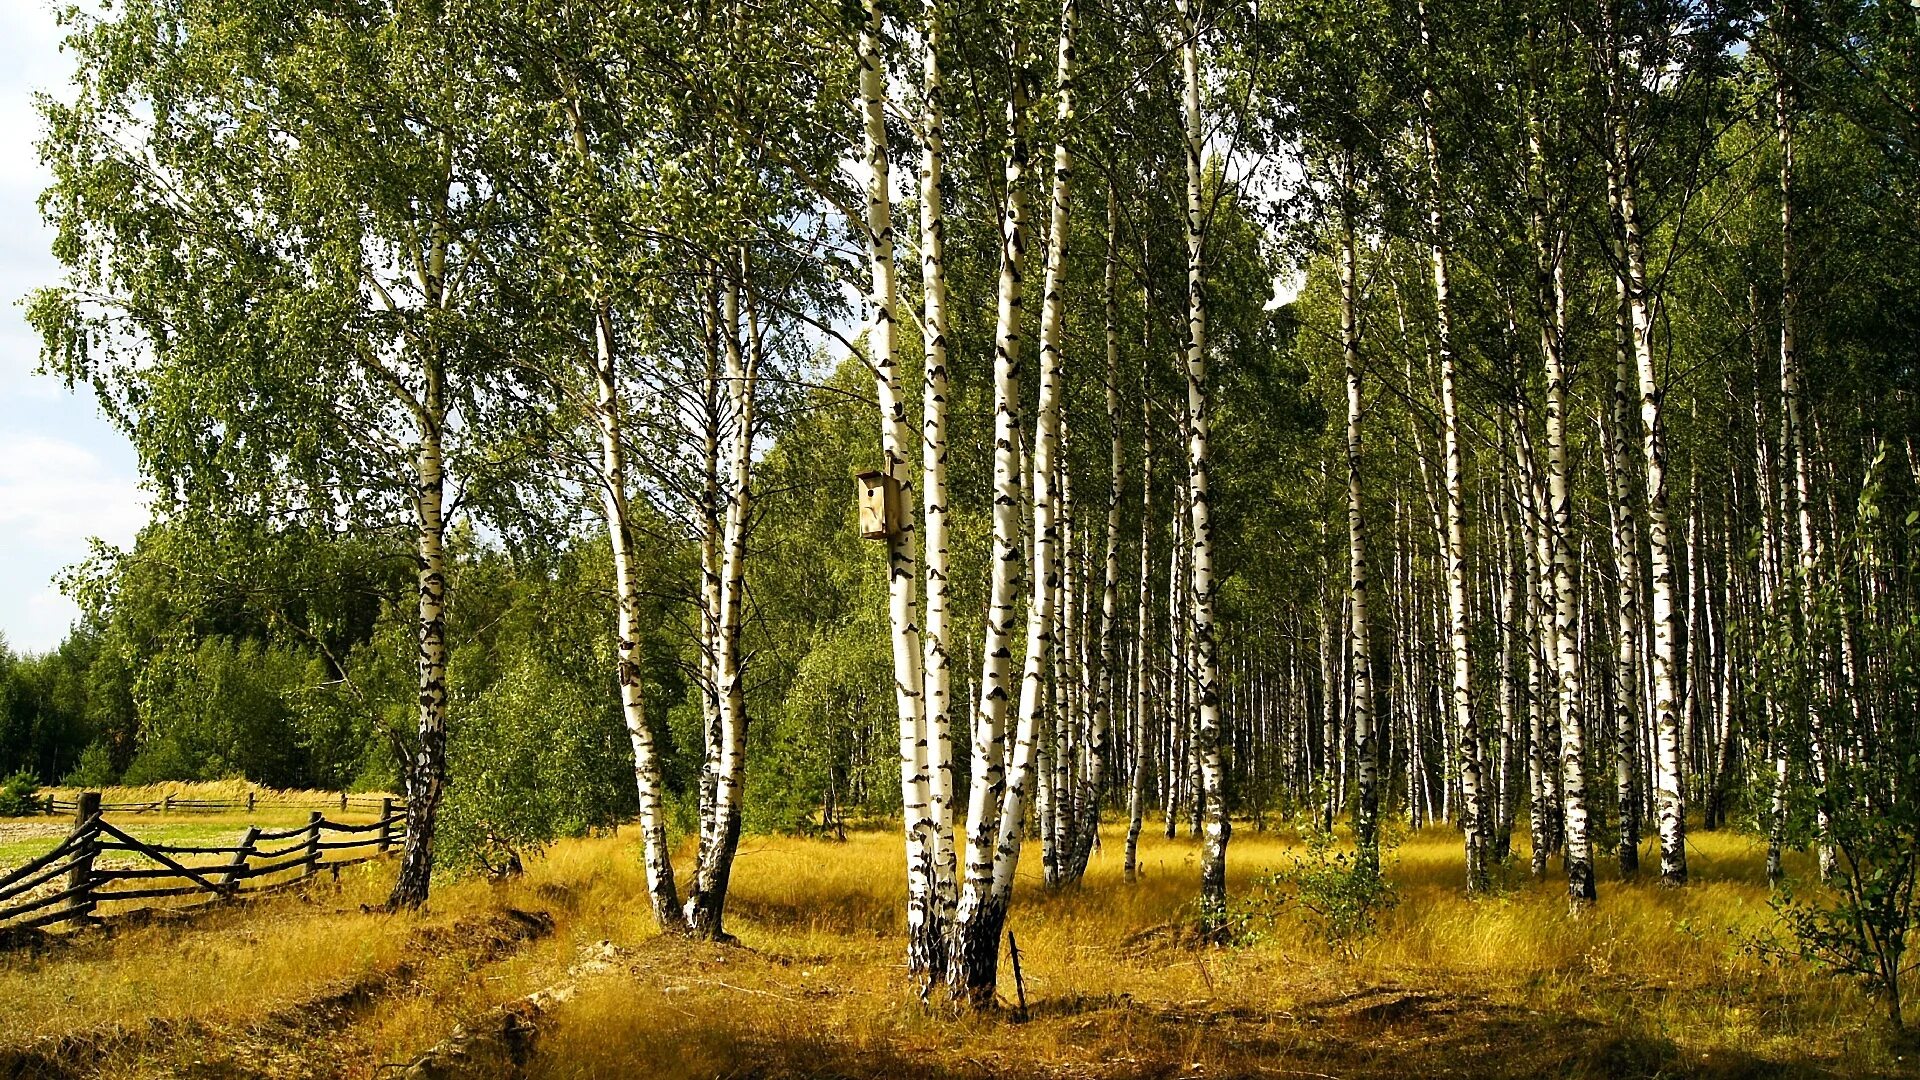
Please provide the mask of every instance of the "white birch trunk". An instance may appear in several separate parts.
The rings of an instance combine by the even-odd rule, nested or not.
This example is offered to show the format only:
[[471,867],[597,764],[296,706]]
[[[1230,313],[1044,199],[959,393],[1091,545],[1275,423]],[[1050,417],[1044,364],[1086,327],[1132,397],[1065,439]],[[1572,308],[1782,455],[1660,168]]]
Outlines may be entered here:
[[[865,20],[859,42],[860,92],[864,126],[863,147],[867,166],[865,239],[869,257],[871,322],[868,343],[880,413],[885,471],[895,484],[903,510],[912,505],[914,489],[909,453],[913,440],[894,342],[896,287],[889,160],[885,127],[885,65],[882,53],[883,16],[877,0],[863,0]],[[888,538],[889,609],[898,729],[906,860],[908,963],[913,972],[928,972],[939,949],[934,941],[931,834],[933,830],[926,763],[926,720],[918,609],[915,530],[908,510]]]
[[[436,344],[419,344],[423,391],[417,418],[419,443],[415,451],[416,487],[413,500],[416,514],[418,685],[417,739],[406,777],[408,834],[387,906],[393,909],[417,908],[426,901],[431,885],[434,834],[445,784],[447,686],[445,516],[445,462],[442,442],[447,413],[444,363]],[[437,224],[428,243],[422,284],[428,308],[439,308],[444,300],[447,240]]]
[[719,710],[719,736],[716,747],[711,832],[707,843],[702,845],[686,907],[687,924],[696,936],[726,940],[723,917],[732,864],[742,827],[747,719],[740,648],[746,552],[746,522],[751,509],[751,454],[759,349],[757,329],[749,329],[743,355],[741,297],[750,269],[743,251],[737,269],[739,279],[730,281],[723,294],[725,393],[729,408],[730,438],[725,457],[727,469],[726,507],[721,536],[719,630],[714,666]]
[[1681,789],[1679,724],[1675,696],[1677,650],[1674,604],[1675,583],[1669,525],[1665,437],[1661,390],[1656,376],[1652,341],[1654,322],[1646,265],[1645,243],[1636,203],[1636,176],[1625,120],[1616,117],[1613,122],[1616,213],[1623,231],[1627,293],[1636,366],[1646,482],[1651,592],[1653,709],[1656,746],[1655,780],[1663,882],[1682,885],[1687,879],[1685,804]]
[[[1011,693],[1011,651],[1018,600],[1016,591],[1024,547],[1020,521],[1021,481],[1020,355],[1024,321],[1022,293],[1027,225],[1025,183],[1027,156],[1025,79],[1016,74],[1008,115],[1009,146],[1006,164],[995,340],[995,401],[991,570],[988,614],[983,635],[983,660],[972,737],[969,802],[963,870],[950,947],[949,985],[978,1007],[991,1004],[996,987],[1001,919],[991,908],[995,844],[1000,830],[1006,785],[1005,724]],[[1020,44],[1015,41],[1015,69],[1024,62]]]
[[1192,643],[1195,685],[1194,746],[1199,784],[1197,803],[1206,837],[1201,864],[1200,901],[1203,933],[1216,935],[1225,932],[1226,898],[1226,856],[1230,835],[1221,752],[1219,669],[1215,638],[1215,590],[1211,509],[1208,477],[1210,414],[1204,285],[1203,147],[1205,135],[1200,88],[1199,26],[1190,0],[1176,0],[1182,38],[1183,118],[1186,163],[1187,323],[1185,350],[1189,427],[1188,460],[1191,494]]
[[1358,858],[1370,872],[1379,869],[1377,753],[1371,656],[1370,583],[1361,477],[1363,400],[1358,317],[1359,289],[1357,249],[1350,207],[1343,197],[1340,275],[1341,301],[1341,326],[1346,392],[1346,512],[1348,527],[1348,598],[1349,620],[1347,644],[1353,689],[1353,721],[1358,751],[1357,800],[1352,821]]
[[1109,730],[1115,710],[1114,627],[1119,600],[1121,501],[1125,465],[1121,433],[1119,379],[1120,334],[1118,304],[1119,270],[1119,206],[1117,189],[1108,185],[1107,248],[1104,301],[1106,358],[1105,399],[1109,433],[1109,477],[1100,612],[1091,655],[1097,656],[1097,670],[1089,681],[1091,696],[1084,770],[1076,803],[1076,826],[1064,880],[1081,881],[1097,838],[1100,821],[1099,805],[1109,752]]
[[[1137,870],[1138,842],[1144,823],[1148,779],[1154,762],[1150,722],[1153,680],[1148,669],[1153,654],[1151,564],[1153,452],[1151,411],[1147,395],[1147,341],[1143,341],[1141,391],[1141,497],[1137,599],[1135,622],[1135,677],[1134,728],[1135,753],[1129,800],[1129,823],[1123,870],[1128,881],[1134,880]],[[1149,314],[1143,286],[1143,321]]]
[[1638,873],[1639,814],[1636,735],[1641,715],[1639,696],[1641,586],[1636,518],[1628,487],[1629,463],[1624,433],[1630,423],[1627,385],[1631,377],[1631,330],[1623,290],[1618,304],[1616,361],[1609,408],[1601,410],[1600,421],[1616,579],[1616,612],[1615,693],[1613,697],[1613,719],[1615,726],[1616,813],[1618,817],[1618,856],[1623,877]]
[[683,930],[686,924],[680,906],[662,807],[663,782],[660,756],[644,711],[644,690],[639,659],[641,597],[633,547],[633,532],[628,503],[616,345],[611,311],[603,304],[596,311],[598,420],[601,438],[601,493],[614,567],[617,605],[616,649],[617,677],[623,714],[633,753],[643,860],[650,901],[657,922],[666,930]]
[[1046,666],[1052,657],[1055,644],[1054,607],[1060,592],[1061,567],[1056,456],[1059,450],[1065,276],[1073,157],[1065,140],[1074,125],[1073,62],[1074,0],[1067,0],[1062,9],[1057,57],[1058,130],[1061,136],[1054,146],[1047,253],[1038,340],[1039,370],[1034,442],[1031,455],[1032,551],[1029,573],[1030,590],[1020,699],[1007,788],[994,857],[990,904],[996,911],[996,922],[1003,924],[1018,862],[1029,791],[1037,779],[1032,764],[1044,699]]
[[952,807],[954,778],[951,735],[951,660],[947,613],[949,526],[946,417],[948,393],[946,283],[944,257],[944,226],[941,194],[944,160],[943,87],[940,62],[943,35],[941,7],[935,2],[926,11],[927,36],[924,69],[923,151],[920,186],[924,361],[922,461],[927,589],[923,641],[923,664],[927,759],[923,764],[932,829],[926,841],[932,879],[925,954],[929,984],[945,977],[947,940],[957,900],[956,869]]
[[[1449,651],[1452,667],[1450,706],[1458,740],[1458,773],[1463,795],[1462,821],[1469,892],[1481,892],[1486,884],[1485,838],[1481,784],[1482,770],[1473,707],[1466,586],[1463,464],[1459,442],[1455,363],[1451,334],[1451,303],[1442,170],[1434,128],[1434,96],[1430,77],[1423,79],[1421,116],[1429,187],[1428,225],[1431,231],[1431,263],[1435,310],[1435,335],[1439,362],[1445,492],[1445,566]],[[1431,50],[1424,2],[1417,7],[1423,48]]]

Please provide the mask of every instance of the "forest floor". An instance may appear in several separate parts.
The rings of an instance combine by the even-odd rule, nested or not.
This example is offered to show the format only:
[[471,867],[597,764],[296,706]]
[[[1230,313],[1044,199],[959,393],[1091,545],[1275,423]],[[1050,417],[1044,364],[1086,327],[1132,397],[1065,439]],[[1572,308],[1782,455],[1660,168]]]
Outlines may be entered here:
[[[395,917],[367,910],[384,896],[392,864],[364,864],[310,891],[170,921],[89,933],[39,952],[0,955],[0,1077],[379,1077],[411,1074],[644,1077],[1607,1077],[1920,1076],[1920,1045],[1894,1038],[1856,988],[1798,964],[1766,960],[1754,944],[1776,932],[1757,841],[1735,832],[1691,837],[1694,883],[1679,891],[1603,872],[1598,907],[1570,915],[1561,880],[1509,876],[1492,898],[1465,899],[1457,834],[1433,828],[1405,839],[1388,861],[1399,900],[1369,937],[1330,946],[1291,901],[1246,924],[1257,940],[1235,948],[1196,947],[1169,930],[1190,915],[1198,852],[1190,839],[1144,838],[1142,880],[1121,880],[1119,833],[1109,833],[1083,887],[1049,895],[1037,885],[1038,851],[1029,849],[1010,921],[1019,941],[1029,1011],[967,1017],[919,1001],[904,972],[899,837],[892,831],[854,833],[847,842],[758,836],[743,841],[727,915],[739,946],[693,944],[655,933],[631,836],[565,841],[507,885],[470,881],[439,887],[425,912]],[[1231,844],[1234,895],[1260,897],[1259,877],[1302,851],[1292,834],[1239,825]],[[1002,965],[1002,996],[1014,996],[1012,973]]]

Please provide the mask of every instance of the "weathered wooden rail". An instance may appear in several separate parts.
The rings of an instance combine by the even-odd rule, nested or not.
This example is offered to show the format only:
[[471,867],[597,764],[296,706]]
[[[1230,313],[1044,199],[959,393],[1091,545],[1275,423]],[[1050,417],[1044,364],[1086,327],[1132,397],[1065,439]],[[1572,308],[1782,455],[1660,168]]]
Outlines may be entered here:
[[[99,810],[104,813],[146,813],[167,814],[256,812],[263,807],[267,809],[298,809],[337,808],[343,813],[351,811],[369,813],[381,812],[392,801],[391,797],[339,794],[338,799],[290,801],[271,799],[257,802],[255,793],[249,792],[244,800],[217,800],[181,798],[169,795],[159,800],[102,804]],[[77,813],[80,805],[76,800],[49,798],[47,804],[50,813]]]
[[[0,875],[0,934],[69,922],[95,920],[100,907],[195,896],[209,902],[296,886],[320,873],[382,857],[405,839],[405,815],[390,797],[382,800],[376,821],[359,824],[334,823],[315,810],[305,825],[280,829],[248,828],[237,845],[226,846],[147,843],[104,819],[98,793],[86,792],[76,801],[74,829],[51,851]],[[117,864],[134,857],[138,865],[97,865],[104,855]]]

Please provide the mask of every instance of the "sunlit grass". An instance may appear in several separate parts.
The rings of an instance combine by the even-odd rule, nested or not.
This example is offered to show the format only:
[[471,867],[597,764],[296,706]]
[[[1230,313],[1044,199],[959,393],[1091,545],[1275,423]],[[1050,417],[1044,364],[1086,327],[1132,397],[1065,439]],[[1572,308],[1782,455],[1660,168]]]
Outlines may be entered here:
[[[324,1032],[274,1034],[290,1053],[329,1054],[349,1076],[375,1076],[378,1063],[406,1061],[493,1006],[545,986],[573,985],[574,996],[548,1013],[531,1072],[541,1076],[1226,1075],[1890,1075],[1907,1067],[1872,1005],[1854,987],[1796,964],[1767,964],[1749,945],[1775,929],[1756,842],[1735,833],[1695,833],[1692,885],[1664,889],[1650,872],[1631,882],[1603,869],[1598,906],[1570,911],[1562,878],[1506,869],[1494,895],[1470,900],[1463,891],[1458,834],[1441,826],[1404,838],[1387,861],[1399,902],[1354,949],[1330,948],[1288,904],[1243,947],[1196,949],[1154,929],[1189,919],[1199,866],[1192,840],[1143,836],[1139,881],[1121,880],[1121,834],[1110,830],[1081,887],[1051,894],[1040,887],[1038,849],[1027,851],[1009,926],[1019,940],[1030,1020],[958,1015],[937,996],[923,1006],[904,970],[901,847],[897,831],[855,832],[846,842],[764,837],[744,839],[727,916],[741,949],[663,939],[654,930],[632,835],[562,842],[508,885],[469,881],[437,889],[427,912],[398,918],[359,910],[383,897],[387,868],[350,872],[340,887],[210,915],[185,927],[147,927],[32,959],[0,958],[0,998],[21,1006],[0,1041],[164,1018],[202,1020],[209,1034],[116,1058],[121,1076],[159,1070],[157,1054],[219,1054],[252,1024],[347,981],[403,969],[407,985]],[[422,943],[415,935],[506,906],[552,913],[554,936],[488,959]],[[1233,838],[1229,886],[1242,899],[1266,870],[1286,867],[1303,849],[1291,832],[1240,825]],[[614,968],[570,975],[568,968],[604,940],[619,950]],[[1002,964],[1002,996],[1015,998],[1011,968]]]

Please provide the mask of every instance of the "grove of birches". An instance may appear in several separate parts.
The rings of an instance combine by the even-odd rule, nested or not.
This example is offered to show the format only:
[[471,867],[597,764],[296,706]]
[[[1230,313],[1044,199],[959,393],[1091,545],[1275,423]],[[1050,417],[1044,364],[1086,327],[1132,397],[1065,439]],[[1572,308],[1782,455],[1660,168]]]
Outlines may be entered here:
[[390,903],[417,907],[442,874],[511,872],[554,837],[629,821],[661,927],[725,940],[729,876],[745,831],[898,830],[908,969],[922,989],[991,1007],[1023,849],[1046,889],[1074,888],[1093,858],[1132,862],[1144,829],[1194,838],[1192,933],[1226,943],[1237,926],[1225,859],[1240,830],[1331,830],[1362,887],[1407,825],[1457,831],[1467,894],[1524,874],[1563,879],[1576,910],[1604,909],[1612,868],[1688,889],[1690,830],[1743,830],[1763,839],[1782,914],[1807,952],[1867,981],[1897,1026],[1920,827],[1920,8],[1901,0],[839,0],[124,0],[63,16],[71,81],[42,95],[45,214],[65,276],[26,300],[47,374],[91,394],[137,448],[154,516],[130,550],[99,548],[62,579],[87,614],[55,653],[5,658],[0,770],[73,785],[215,777],[402,792],[410,829]]

